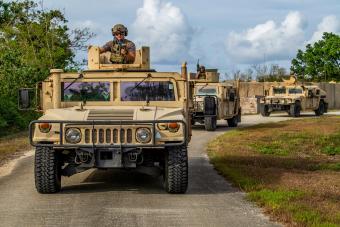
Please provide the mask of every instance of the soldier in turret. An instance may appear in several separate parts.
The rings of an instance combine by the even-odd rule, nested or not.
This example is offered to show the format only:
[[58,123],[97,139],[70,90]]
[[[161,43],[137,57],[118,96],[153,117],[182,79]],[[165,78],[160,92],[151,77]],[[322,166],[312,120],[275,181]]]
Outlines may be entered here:
[[99,49],[100,53],[104,53],[105,52],[110,51],[111,53],[110,61],[114,64],[131,64],[134,62],[136,54],[136,49],[135,44],[131,41],[125,38],[128,34],[128,30],[124,25],[120,24],[116,24],[112,29],[112,34],[114,37],[113,41],[111,41],[107,42],[104,46]]
[[199,66],[197,72],[196,79],[206,79],[206,71],[204,66]]

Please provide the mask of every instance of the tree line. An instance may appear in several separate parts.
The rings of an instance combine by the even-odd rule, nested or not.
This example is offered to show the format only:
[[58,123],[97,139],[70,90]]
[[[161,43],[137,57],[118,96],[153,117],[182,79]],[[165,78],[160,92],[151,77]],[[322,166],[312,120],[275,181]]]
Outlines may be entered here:
[[62,12],[58,10],[46,10],[40,5],[32,1],[27,0],[21,1],[7,2],[0,0],[0,134],[4,134],[9,129],[18,129],[27,127],[29,121],[38,116],[34,111],[28,112],[19,112],[17,108],[17,96],[19,88],[32,88],[38,82],[47,78],[50,68],[60,68],[68,70],[77,70],[81,64],[75,61],[75,51],[86,48],[86,43],[93,35],[87,28],[70,30],[67,24],[67,20]]

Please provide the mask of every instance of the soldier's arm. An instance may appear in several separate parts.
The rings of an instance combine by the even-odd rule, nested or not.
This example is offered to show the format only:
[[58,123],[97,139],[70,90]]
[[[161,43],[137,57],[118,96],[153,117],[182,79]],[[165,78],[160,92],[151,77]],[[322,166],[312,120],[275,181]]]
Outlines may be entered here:
[[104,45],[105,46],[99,47],[99,52],[102,53],[109,51],[111,51],[112,41],[110,41],[108,42]]

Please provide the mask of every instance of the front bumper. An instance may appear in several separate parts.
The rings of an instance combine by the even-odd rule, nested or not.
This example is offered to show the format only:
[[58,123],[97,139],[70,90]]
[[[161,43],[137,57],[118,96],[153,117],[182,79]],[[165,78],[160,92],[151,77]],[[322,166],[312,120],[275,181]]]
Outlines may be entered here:
[[290,104],[283,104],[277,103],[274,103],[270,104],[260,104],[263,105],[268,106],[268,108],[269,112],[276,111],[288,111],[290,108]]
[[[188,130],[186,122],[182,120],[161,120],[135,121],[131,120],[117,121],[71,121],[49,120],[35,120],[30,123],[29,128],[29,140],[31,145],[37,147],[42,146],[46,147],[67,148],[90,148],[94,149],[109,148],[158,148],[172,146],[176,146],[187,145],[188,141]],[[129,143],[118,141],[115,143],[106,144],[95,141],[93,137],[94,133],[97,128],[101,126],[106,127],[110,126],[118,128],[122,128],[129,125],[131,125],[143,127],[147,127],[151,129],[152,138],[150,142],[145,144],[141,143]],[[82,143],[76,144],[71,144],[64,142],[64,136],[65,124],[68,128],[71,125],[82,126],[90,128],[92,137],[91,143],[86,144]],[[49,140],[43,141],[45,140],[34,140],[34,135],[35,125],[40,123],[49,123],[55,125],[55,124],[59,125],[58,128],[58,139],[53,141]],[[174,123],[174,122],[182,124],[181,125],[182,132],[181,137],[170,137],[161,139],[157,138],[157,134],[156,125],[159,123]]]

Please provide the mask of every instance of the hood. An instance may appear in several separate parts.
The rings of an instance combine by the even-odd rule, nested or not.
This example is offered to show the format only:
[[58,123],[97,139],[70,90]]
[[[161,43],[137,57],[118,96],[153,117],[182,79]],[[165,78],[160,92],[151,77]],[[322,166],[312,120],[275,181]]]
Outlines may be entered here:
[[82,110],[78,107],[55,109],[50,109],[38,120],[54,120],[77,121],[100,120],[184,120],[184,114],[182,108],[173,108],[155,107],[115,106],[116,107],[90,106],[92,107],[87,107]]

